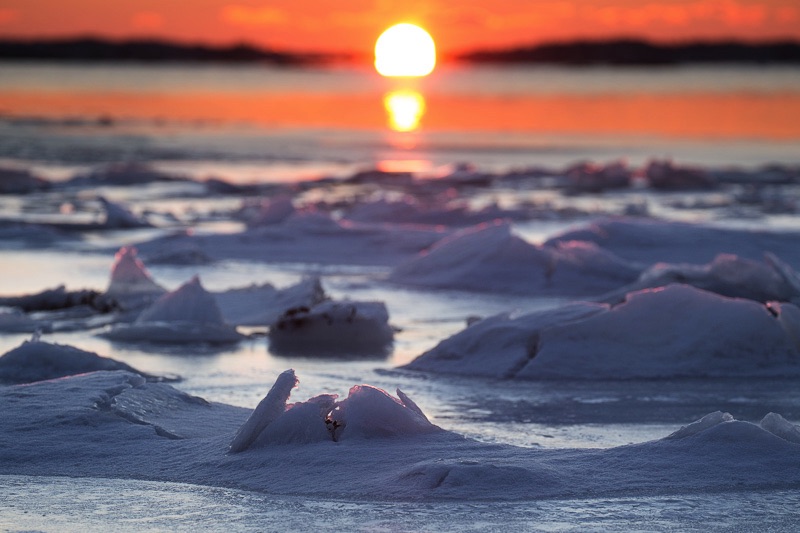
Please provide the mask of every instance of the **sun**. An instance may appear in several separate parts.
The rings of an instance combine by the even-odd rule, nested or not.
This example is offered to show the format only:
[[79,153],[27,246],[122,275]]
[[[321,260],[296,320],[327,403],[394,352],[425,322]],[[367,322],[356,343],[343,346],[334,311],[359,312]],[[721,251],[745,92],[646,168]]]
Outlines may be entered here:
[[407,23],[401,23],[393,26],[384,31],[377,40],[375,46],[375,69],[382,75],[388,77],[419,77],[429,75],[433,70],[436,63],[436,54],[434,41],[428,32],[416,25]]

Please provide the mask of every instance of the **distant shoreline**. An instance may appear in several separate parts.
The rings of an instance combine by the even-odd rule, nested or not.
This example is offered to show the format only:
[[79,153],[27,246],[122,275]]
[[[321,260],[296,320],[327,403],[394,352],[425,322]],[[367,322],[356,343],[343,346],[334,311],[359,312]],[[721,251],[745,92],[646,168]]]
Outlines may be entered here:
[[[635,39],[614,40],[560,42],[493,50],[476,50],[450,57],[457,62],[477,64],[515,64],[584,66],[597,65],[632,65],[649,66],[684,64],[800,64],[800,41],[780,41],[756,43],[737,41],[704,41],[664,44]],[[0,60],[21,61],[90,62],[94,63],[121,62],[169,63],[179,62],[202,63],[265,63],[287,66],[305,66],[314,64],[359,63],[369,61],[365,54],[301,53],[273,50],[244,43],[227,46],[179,43],[162,40],[130,40],[118,41],[92,37],[37,40],[0,39]]]

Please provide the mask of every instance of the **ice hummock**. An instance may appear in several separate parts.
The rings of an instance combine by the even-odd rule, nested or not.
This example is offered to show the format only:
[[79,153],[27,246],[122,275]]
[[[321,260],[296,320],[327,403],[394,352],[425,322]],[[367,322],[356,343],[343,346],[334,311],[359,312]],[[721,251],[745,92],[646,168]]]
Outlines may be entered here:
[[[489,317],[447,339],[409,364],[405,368],[435,372],[524,379],[563,378],[590,379],[621,379],[683,377],[779,376],[800,375],[800,347],[798,343],[797,316],[800,312],[794,305],[785,303],[768,307],[750,300],[727,298],[689,286],[673,284],[664,288],[638,291],[628,295],[624,303],[613,307],[584,303],[575,303],[514,318],[504,315]],[[781,321],[780,315],[789,315],[789,319]]]
[[725,296],[750,299],[762,302],[777,301],[800,301],[800,276],[774,254],[767,253],[763,262],[756,261],[731,254],[718,254],[712,262],[702,265],[679,263],[658,263],[644,271],[636,282],[601,296],[599,300],[611,303],[620,303],[627,293],[647,288],[655,288],[674,283],[689,284],[698,288]]
[[209,343],[214,344],[238,342],[244,338],[234,327],[225,322],[221,311],[213,295],[202,286],[198,276],[194,276],[191,280],[185,283],[175,290],[165,294],[140,313],[133,324],[120,324],[100,334],[112,340],[132,342],[178,343]]
[[25,341],[19,346],[0,356],[0,382],[11,383],[27,383],[104,370],[105,371],[122,370],[140,375],[149,381],[176,381],[174,377],[159,377],[139,371],[125,363],[90,352],[82,350],[72,346],[50,343],[39,340],[37,335],[31,340]]
[[227,323],[239,326],[265,326],[275,323],[283,313],[290,309],[309,308],[326,300],[327,296],[321,284],[319,277],[309,277],[283,289],[278,289],[268,283],[238,288],[234,288],[219,292],[212,293]]
[[513,234],[507,221],[495,221],[463,230],[437,243],[430,249],[394,269],[389,278],[393,282],[406,285],[460,290],[525,294],[593,295],[613,289],[636,280],[641,270],[639,266],[625,261],[591,243],[583,242],[560,242],[547,246],[536,246]]
[[314,355],[387,355],[394,338],[394,331],[389,322],[388,310],[383,302],[373,301],[339,301],[327,300],[310,307],[297,307],[286,310],[269,328],[270,349],[276,353]]
[[235,453],[272,444],[305,444],[313,442],[392,437],[403,435],[416,435],[441,431],[436,425],[432,425],[416,404],[398,389],[399,400],[378,388],[367,385],[358,385],[351,388],[346,400],[336,401],[339,396],[328,394],[316,396],[304,402],[292,404],[287,403],[292,389],[299,383],[293,369],[282,372],[268,393],[235,435],[230,445],[230,451]]

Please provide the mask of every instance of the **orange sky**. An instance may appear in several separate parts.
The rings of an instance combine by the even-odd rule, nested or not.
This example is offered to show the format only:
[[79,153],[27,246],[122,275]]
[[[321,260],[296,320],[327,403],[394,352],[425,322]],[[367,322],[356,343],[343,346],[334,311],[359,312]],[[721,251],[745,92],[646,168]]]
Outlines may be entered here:
[[417,22],[429,30],[444,54],[480,47],[498,48],[514,45],[556,40],[625,36],[642,37],[660,41],[727,38],[758,40],[781,38],[800,39],[800,4],[795,0],[587,0],[572,2],[560,0],[460,0],[456,2],[441,0],[348,0],[344,2],[320,0],[0,0],[0,37],[57,37],[89,34],[115,38],[162,37],[183,41],[219,44],[243,41],[288,50],[369,53],[378,35],[385,27],[400,21]]

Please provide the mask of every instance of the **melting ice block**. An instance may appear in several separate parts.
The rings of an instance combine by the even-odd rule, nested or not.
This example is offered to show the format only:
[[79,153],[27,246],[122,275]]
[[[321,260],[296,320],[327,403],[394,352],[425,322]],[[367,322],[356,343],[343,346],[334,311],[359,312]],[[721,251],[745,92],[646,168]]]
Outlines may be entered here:
[[98,199],[102,206],[105,212],[105,219],[104,226],[108,228],[134,228],[151,226],[150,224],[120,204],[112,202],[101,196]]
[[281,289],[277,289],[270,284],[254,285],[213,293],[226,322],[234,325],[263,326],[275,323],[285,311],[304,307],[309,308],[326,300],[326,296],[318,277],[312,277],[301,281],[294,285]]
[[513,318],[503,315],[488,318],[472,325],[412,361],[406,368],[436,372],[530,379],[553,378],[604,379],[655,378],[694,376],[773,376],[800,375],[800,352],[796,340],[795,321],[800,310],[790,304],[766,306],[749,300],[727,298],[685,285],[671,285],[664,288],[639,291],[629,294],[625,302],[615,307],[579,303]]
[[286,312],[270,327],[269,336],[271,349],[278,353],[314,355],[348,355],[385,355],[393,342],[394,332],[388,321],[389,317],[385,304],[381,302],[359,301],[335,301],[327,300],[310,308],[304,307],[291,309]]
[[429,250],[394,269],[389,279],[394,282],[406,285],[458,290],[504,292],[518,294],[540,294],[589,295],[607,291],[636,280],[641,270],[639,266],[626,262],[593,244],[584,242],[564,242],[545,247],[533,245],[512,233],[510,225],[502,220],[462,230],[438,242]]

